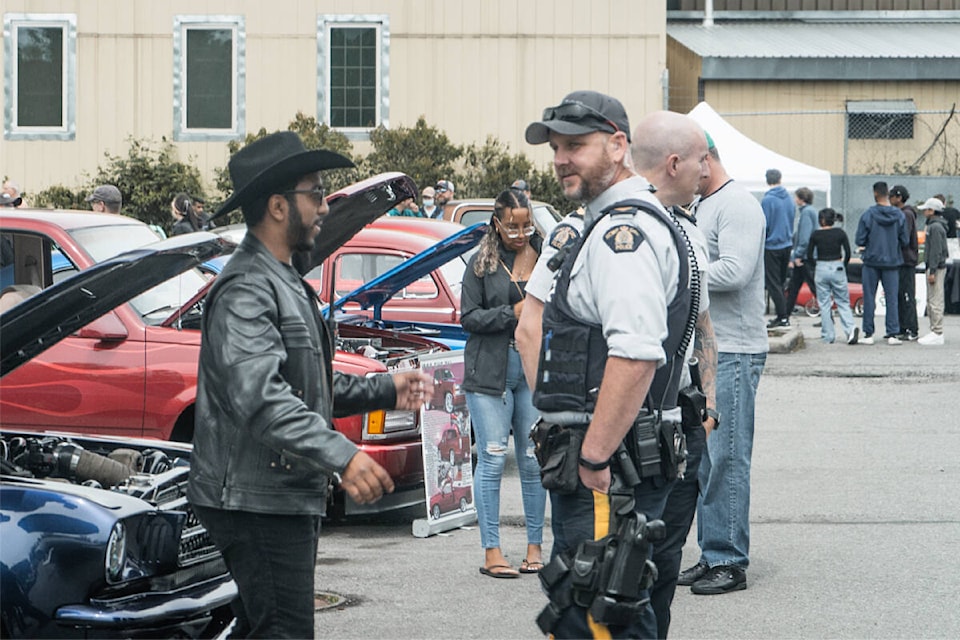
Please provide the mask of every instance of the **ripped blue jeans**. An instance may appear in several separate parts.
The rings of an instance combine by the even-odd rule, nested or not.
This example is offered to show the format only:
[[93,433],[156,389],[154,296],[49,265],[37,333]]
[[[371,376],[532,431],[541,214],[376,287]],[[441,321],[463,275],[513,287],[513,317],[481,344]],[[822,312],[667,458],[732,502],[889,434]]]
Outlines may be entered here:
[[532,395],[523,375],[519,354],[511,348],[508,355],[505,392],[499,396],[470,392],[465,393],[476,443],[478,462],[474,476],[474,495],[478,516],[482,547],[486,549],[500,547],[499,525],[501,480],[503,475],[511,428],[513,428],[516,457],[519,470],[528,544],[541,544],[545,510],[546,492],[541,485],[538,465],[529,436],[530,431],[539,414],[532,404]]

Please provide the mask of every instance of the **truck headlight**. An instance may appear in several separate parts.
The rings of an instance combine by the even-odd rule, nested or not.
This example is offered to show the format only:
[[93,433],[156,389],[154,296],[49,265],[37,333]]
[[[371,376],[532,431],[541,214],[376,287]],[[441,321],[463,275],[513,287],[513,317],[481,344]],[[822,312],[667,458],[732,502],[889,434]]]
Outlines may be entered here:
[[126,533],[124,525],[118,521],[113,527],[107,543],[105,562],[106,577],[109,582],[117,582],[121,577],[126,558]]

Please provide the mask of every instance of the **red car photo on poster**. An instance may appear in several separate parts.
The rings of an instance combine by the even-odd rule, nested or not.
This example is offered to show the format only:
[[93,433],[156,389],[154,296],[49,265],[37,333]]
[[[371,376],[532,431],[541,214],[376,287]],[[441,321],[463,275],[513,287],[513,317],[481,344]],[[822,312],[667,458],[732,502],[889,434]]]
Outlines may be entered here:
[[467,485],[455,485],[451,483],[444,483],[440,488],[438,492],[433,495],[430,500],[430,513],[435,520],[440,518],[444,514],[453,511],[466,512],[473,501],[472,490],[471,486]]

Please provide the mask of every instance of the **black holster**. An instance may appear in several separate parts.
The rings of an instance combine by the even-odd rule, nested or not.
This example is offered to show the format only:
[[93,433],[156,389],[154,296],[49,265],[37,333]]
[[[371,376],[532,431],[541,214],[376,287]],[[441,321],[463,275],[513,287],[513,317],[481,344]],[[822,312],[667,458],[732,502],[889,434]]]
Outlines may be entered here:
[[648,522],[642,514],[634,512],[630,516],[620,518],[616,532],[596,541],[583,541],[574,555],[560,554],[540,572],[541,585],[548,594],[550,602],[537,618],[537,624],[544,633],[551,633],[567,608],[574,604],[589,611],[594,620],[600,624],[624,626],[633,622],[650,599],[643,592],[649,589],[657,579],[657,569],[649,558],[650,542],[663,539],[665,525],[660,520]]
[[579,479],[579,455],[587,425],[564,426],[548,423],[541,419],[531,428],[530,437],[534,444],[535,455],[540,467],[541,483],[545,489],[563,494],[571,494],[577,491]]

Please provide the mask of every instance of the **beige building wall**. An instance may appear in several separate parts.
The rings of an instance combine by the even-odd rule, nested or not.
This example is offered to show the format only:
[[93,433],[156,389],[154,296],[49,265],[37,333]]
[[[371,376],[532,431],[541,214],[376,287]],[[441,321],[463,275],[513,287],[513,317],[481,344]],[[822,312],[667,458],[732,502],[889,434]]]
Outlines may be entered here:
[[[913,100],[919,113],[914,118],[914,139],[852,139],[847,142],[847,174],[891,172],[895,164],[906,166],[915,162],[932,143],[950,116],[949,112],[960,94],[960,81],[921,82],[902,81],[885,83],[804,81],[776,82],[711,81],[704,85],[704,99],[735,127],[758,142],[782,154],[838,174],[844,172],[844,147],[846,135],[846,101],[851,100]],[[956,153],[958,127],[948,125],[945,135],[950,136]],[[955,126],[957,116],[951,119]]]
[[[129,139],[173,140],[173,27],[175,15],[243,16],[245,31],[245,132],[284,128],[298,111],[317,116],[317,14],[387,15],[389,19],[389,126],[411,126],[421,114],[457,143],[481,142],[492,135],[544,165],[550,157],[545,145],[534,149],[523,141],[524,127],[571,90],[590,88],[620,97],[633,119],[662,106],[661,76],[666,66],[665,3],[622,0],[273,0],[3,0],[3,14],[75,14],[77,35],[76,130],[74,140],[0,140],[0,171],[18,180],[28,194],[54,184],[73,186],[95,171],[105,154],[126,155]],[[180,158],[197,164],[210,184],[213,170],[227,163],[227,142],[177,142]],[[357,151],[365,151],[366,143],[357,142]]]

